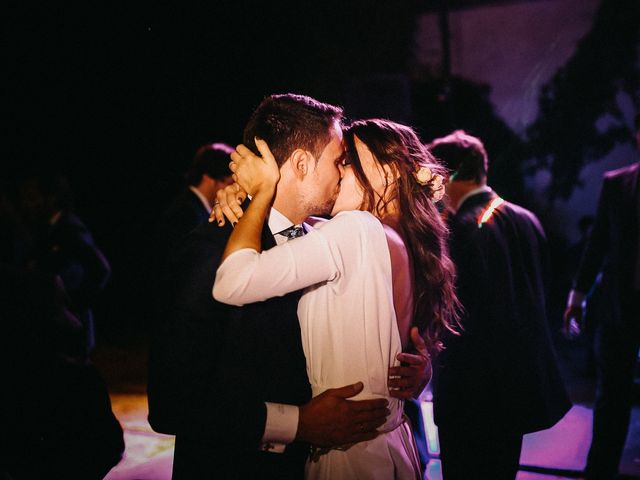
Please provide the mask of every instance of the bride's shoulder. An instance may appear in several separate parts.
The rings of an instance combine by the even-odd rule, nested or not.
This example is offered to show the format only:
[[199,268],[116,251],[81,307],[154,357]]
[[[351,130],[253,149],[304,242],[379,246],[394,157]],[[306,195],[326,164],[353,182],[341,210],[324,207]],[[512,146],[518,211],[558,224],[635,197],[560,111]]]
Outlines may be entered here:
[[347,211],[342,211],[335,215],[332,220],[340,218],[345,218],[365,222],[372,221],[372,220],[377,222],[379,220],[371,213],[366,211],[358,210],[351,210]]
[[314,229],[330,231],[349,231],[352,235],[358,232],[369,235],[372,230],[377,230],[382,231],[382,227],[378,219],[369,212],[355,210],[353,211],[346,211],[340,212],[328,220],[323,219],[315,225],[313,225]]
[[322,224],[327,222],[330,219],[328,218],[316,216],[311,216],[306,219],[304,223],[310,226],[315,228],[322,225]]
[[370,229],[380,229],[381,225],[380,221],[375,216],[369,212],[357,210],[353,210],[349,211],[344,211],[340,212],[331,219],[332,222],[351,225],[355,228]]

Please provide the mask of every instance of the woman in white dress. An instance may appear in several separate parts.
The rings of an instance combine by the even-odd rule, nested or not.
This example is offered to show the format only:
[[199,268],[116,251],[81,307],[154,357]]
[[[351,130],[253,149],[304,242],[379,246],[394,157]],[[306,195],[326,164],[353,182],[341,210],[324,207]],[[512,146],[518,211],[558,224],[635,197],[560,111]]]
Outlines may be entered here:
[[454,268],[449,259],[446,246],[446,229],[434,204],[443,194],[442,177],[436,173],[441,169],[410,127],[383,120],[364,120],[353,123],[345,133],[348,154],[340,191],[330,220],[316,222],[308,234],[263,252],[249,247],[260,244],[260,233],[279,178],[279,170],[266,144],[256,139],[262,159],[242,146],[232,155],[232,166],[239,184],[252,197],[252,201],[231,235],[216,277],[213,293],[218,301],[236,305],[251,303],[305,288],[297,308],[308,374],[314,397],[329,388],[362,381],[365,388],[355,399],[388,398],[390,413],[375,439],[335,449],[317,449],[307,462],[306,479],[420,479],[419,461],[409,425],[403,416],[403,401],[388,396],[387,369],[398,364],[396,357],[410,341],[410,328],[417,325],[432,353],[439,351],[441,334],[456,321],[458,305],[453,286]]

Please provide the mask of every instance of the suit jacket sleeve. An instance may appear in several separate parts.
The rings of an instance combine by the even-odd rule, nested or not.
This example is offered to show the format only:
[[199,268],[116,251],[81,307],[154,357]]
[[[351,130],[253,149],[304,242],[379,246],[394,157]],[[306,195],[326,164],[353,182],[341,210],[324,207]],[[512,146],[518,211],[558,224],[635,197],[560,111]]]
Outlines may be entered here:
[[89,308],[93,303],[98,295],[104,288],[111,274],[111,268],[105,256],[95,244],[91,234],[83,224],[78,220],[74,223],[70,223],[61,227],[60,241],[65,248],[67,260],[62,263],[59,273],[75,306],[82,308]]
[[610,227],[609,222],[609,199],[611,187],[611,179],[605,178],[599,200],[596,215],[589,239],[584,250],[574,283],[574,288],[579,291],[585,293],[589,291],[604,263],[608,248],[609,231]]

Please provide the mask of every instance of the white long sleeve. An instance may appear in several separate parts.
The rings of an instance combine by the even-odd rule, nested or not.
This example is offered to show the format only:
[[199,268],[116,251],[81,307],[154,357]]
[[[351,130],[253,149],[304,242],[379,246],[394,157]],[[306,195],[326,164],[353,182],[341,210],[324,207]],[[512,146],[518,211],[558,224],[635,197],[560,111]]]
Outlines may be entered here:
[[217,271],[213,292],[214,298],[221,302],[239,306],[286,294],[306,287],[337,279],[361,260],[362,244],[367,242],[368,222],[378,222],[373,217],[363,212],[343,212],[304,236],[259,253],[251,249],[238,250],[225,259]]

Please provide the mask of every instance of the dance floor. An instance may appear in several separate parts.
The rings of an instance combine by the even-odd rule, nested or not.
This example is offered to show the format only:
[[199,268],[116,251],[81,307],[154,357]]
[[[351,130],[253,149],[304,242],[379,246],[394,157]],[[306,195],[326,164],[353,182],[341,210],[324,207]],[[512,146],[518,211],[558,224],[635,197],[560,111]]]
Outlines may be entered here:
[[[124,457],[105,478],[109,480],[170,480],[173,455],[174,437],[154,433],[147,421],[147,402],[145,392],[147,345],[135,346],[128,345],[123,347],[98,347],[94,353],[94,360],[102,372],[110,388],[113,410],[124,428],[126,448]],[[559,359],[574,406],[564,418],[551,429],[525,436],[517,480],[547,480],[580,478],[591,438],[591,406],[593,401],[594,383],[593,378],[583,374],[583,363],[579,346],[564,346],[559,351]],[[620,467],[622,478],[640,479],[640,397],[633,408],[629,434]],[[428,447],[432,455],[424,480],[441,480],[440,464],[437,458],[437,429],[433,426],[427,428],[431,439]],[[429,422],[428,404],[422,410],[428,426]]]
[[[588,407],[577,405],[552,429],[525,436],[521,461],[522,468],[516,480],[547,480],[571,478],[581,478],[580,474],[590,441],[591,411]],[[126,452],[124,459],[107,475],[106,480],[170,480],[174,440],[172,436],[162,435],[153,432],[146,421],[147,408],[145,395],[140,393],[125,394],[118,393],[111,396],[113,408],[125,431]],[[630,434],[620,471],[629,478],[640,478],[640,408],[634,408]],[[430,462],[425,479],[438,480],[442,478],[438,461],[436,457]]]

